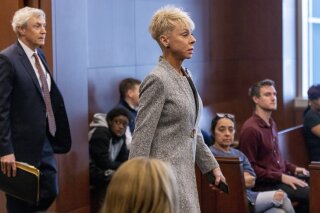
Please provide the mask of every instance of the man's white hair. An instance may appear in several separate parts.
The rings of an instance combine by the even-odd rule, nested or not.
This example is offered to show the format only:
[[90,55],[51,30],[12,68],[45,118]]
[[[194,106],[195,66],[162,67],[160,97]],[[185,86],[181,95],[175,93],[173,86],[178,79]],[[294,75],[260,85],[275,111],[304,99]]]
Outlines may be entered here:
[[14,15],[12,21],[12,27],[14,32],[18,35],[18,28],[25,26],[27,26],[26,25],[30,18],[34,17],[38,17],[40,16],[44,18],[45,20],[45,14],[43,10],[37,8],[25,7],[24,8],[17,10]]

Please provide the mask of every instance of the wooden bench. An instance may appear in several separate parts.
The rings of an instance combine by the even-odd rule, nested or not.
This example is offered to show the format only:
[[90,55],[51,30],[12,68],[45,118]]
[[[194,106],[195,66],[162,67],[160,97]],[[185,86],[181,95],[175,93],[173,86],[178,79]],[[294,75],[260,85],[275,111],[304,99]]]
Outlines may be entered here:
[[313,213],[318,213],[320,209],[320,204],[319,200],[320,196],[320,162],[311,162],[310,166],[309,164],[310,178],[309,182],[310,186],[310,212]]
[[196,166],[196,172],[198,189],[199,197],[201,212],[204,213],[248,213],[248,203],[246,195],[245,185],[244,181],[242,167],[241,169],[239,158],[235,158],[227,157],[229,158],[221,157],[216,157],[219,164],[223,173],[227,180],[229,188],[229,193],[227,194],[217,191],[213,191],[209,186],[206,176],[201,174],[200,170]]
[[6,212],[7,211],[6,208],[6,200],[4,192],[0,191],[0,212]]
[[279,132],[278,135],[279,147],[282,155],[284,159],[300,167],[303,167],[307,169],[310,163],[310,161],[306,144],[303,131],[303,127],[304,126],[300,125],[299,126],[293,127]]
[[310,160],[303,131],[303,125],[298,126],[281,131],[278,133],[278,137],[280,150],[284,158],[290,162],[295,164],[300,167],[304,167],[310,171],[310,178],[309,182],[310,188],[310,213],[318,213],[320,209],[320,204],[319,200],[320,196],[320,162],[310,162]]

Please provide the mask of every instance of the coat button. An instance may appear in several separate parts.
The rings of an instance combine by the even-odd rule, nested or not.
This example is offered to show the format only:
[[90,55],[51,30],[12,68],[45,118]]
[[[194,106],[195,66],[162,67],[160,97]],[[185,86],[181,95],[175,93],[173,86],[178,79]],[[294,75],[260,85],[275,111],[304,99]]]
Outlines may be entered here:
[[194,128],[191,132],[191,136],[190,134],[191,138],[193,138],[195,137],[195,130]]

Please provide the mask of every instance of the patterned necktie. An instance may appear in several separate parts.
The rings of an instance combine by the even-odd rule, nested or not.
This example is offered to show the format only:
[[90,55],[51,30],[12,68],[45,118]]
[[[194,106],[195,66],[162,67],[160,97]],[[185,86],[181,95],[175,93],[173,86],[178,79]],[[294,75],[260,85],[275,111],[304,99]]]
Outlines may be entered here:
[[42,86],[42,91],[45,104],[47,112],[48,123],[49,127],[49,131],[52,136],[55,136],[56,129],[56,125],[52,107],[51,102],[50,94],[46,78],[45,74],[40,64],[40,62],[37,54],[35,52],[33,55],[35,59],[35,64],[39,74],[40,79]]

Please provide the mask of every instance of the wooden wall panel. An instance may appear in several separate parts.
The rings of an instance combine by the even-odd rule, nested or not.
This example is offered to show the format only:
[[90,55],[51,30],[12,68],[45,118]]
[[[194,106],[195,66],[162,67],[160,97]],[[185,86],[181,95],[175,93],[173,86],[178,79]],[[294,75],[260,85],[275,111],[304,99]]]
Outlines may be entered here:
[[305,108],[297,108],[295,111],[295,117],[294,115],[295,119],[295,123],[298,125],[303,124],[303,115]]
[[[248,89],[253,83],[266,78],[271,79],[275,81],[278,94],[278,110],[272,114],[278,125],[279,129],[287,128],[295,125],[293,105],[293,97],[284,98],[284,90],[288,85],[287,84],[293,85],[290,89],[296,87],[296,82],[285,82],[283,75],[283,40],[282,36],[283,18],[283,6],[282,1],[273,0],[268,2],[264,1],[245,0],[241,1],[225,0],[212,0],[210,7],[212,9],[210,19],[210,27],[206,28],[210,36],[210,61],[205,69],[204,80],[203,85],[207,86],[203,91],[202,97],[205,105],[210,108],[212,112],[230,112],[236,114],[239,128],[243,123],[252,113],[254,108],[248,95]],[[294,90],[291,94],[296,95]]]
[[281,58],[282,54],[281,47],[281,40],[279,41],[281,37],[282,3],[276,0],[272,0],[267,2],[263,1],[247,0],[238,1],[228,0],[213,0],[211,3],[212,12],[211,13],[211,25],[210,29],[212,46],[212,58],[216,60],[219,59],[239,59],[268,59]]
[[15,11],[20,8],[23,4],[23,0],[2,0],[0,4],[2,9],[1,8],[0,19],[0,27],[1,25],[0,32],[1,37],[0,42],[0,50],[2,50],[3,49],[16,40],[16,36],[12,29],[11,25],[11,21]]
[[[245,0],[241,1],[225,0],[213,0],[209,2],[210,13],[204,10],[203,15],[206,19],[201,22],[201,31],[197,40],[202,42],[205,48],[197,46],[197,52],[191,60],[187,60],[185,64],[193,73],[193,77],[197,78],[196,83],[204,103],[204,107],[212,112],[227,111],[236,114],[239,126],[252,114],[253,106],[247,95],[249,86],[255,82],[268,77],[276,82],[278,94],[278,110],[272,114],[281,130],[296,125],[294,116],[293,99],[296,94],[295,70],[293,66],[288,75],[288,69],[284,74],[283,37],[283,12],[295,0],[288,0],[286,4],[276,0],[266,1]],[[108,68],[109,64],[101,66],[106,60],[100,60],[98,64],[88,71],[89,83],[89,120],[94,112],[108,110],[118,101],[117,92],[114,88],[119,78],[119,72],[115,71],[118,67]],[[189,63],[196,59],[200,52],[203,62],[203,66],[195,66],[193,70]],[[141,68],[137,67],[135,72],[132,68],[121,67],[133,76]],[[285,16],[295,17],[290,7],[290,12]],[[289,76],[294,76],[288,81],[283,80]],[[200,29],[196,27],[195,34]],[[294,50],[294,44],[289,43]],[[290,63],[295,63],[293,58]],[[95,77],[92,82],[91,76]],[[208,3],[202,0],[201,3]]]

